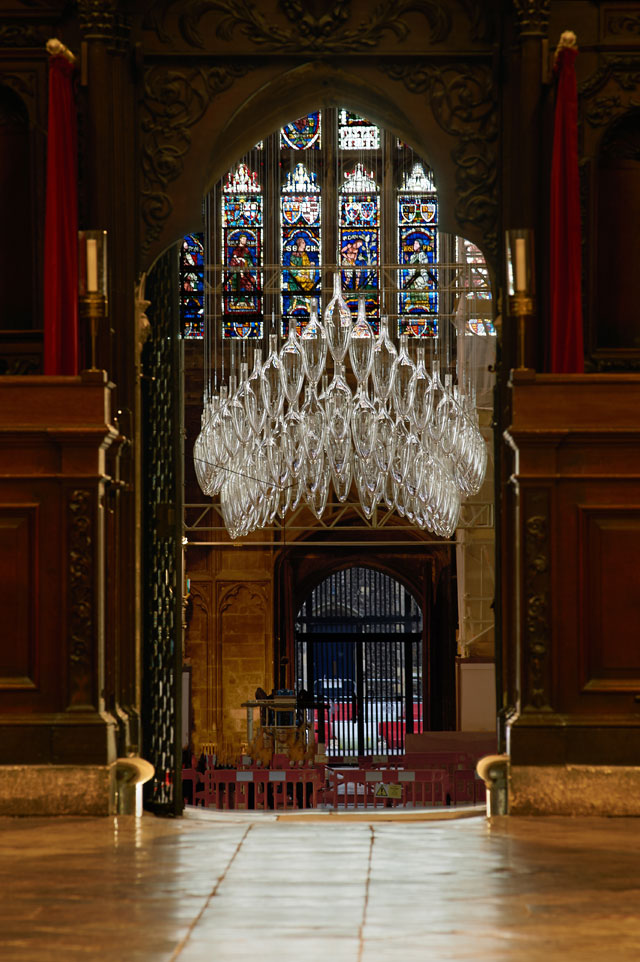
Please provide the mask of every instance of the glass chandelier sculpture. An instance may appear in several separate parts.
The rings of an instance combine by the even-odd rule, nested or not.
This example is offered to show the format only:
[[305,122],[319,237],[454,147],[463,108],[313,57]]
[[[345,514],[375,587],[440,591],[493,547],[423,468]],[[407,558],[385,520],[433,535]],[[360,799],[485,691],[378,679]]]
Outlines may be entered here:
[[461,497],[477,494],[483,482],[487,463],[487,445],[479,430],[473,381],[459,369],[456,385],[450,373],[440,374],[438,359],[427,370],[424,345],[418,346],[416,362],[409,356],[407,335],[401,336],[399,352],[389,337],[387,318],[382,317],[377,337],[366,318],[364,299],[360,300],[355,324],[341,292],[341,274],[334,274],[334,289],[321,323],[314,308],[300,336],[291,322],[287,339],[279,351],[276,334],[271,334],[269,356],[263,361],[259,348],[254,353],[252,373],[245,362],[204,406],[201,430],[194,445],[195,471],[202,491],[208,496],[219,496],[224,523],[233,540],[284,517],[304,502],[319,520],[325,511],[331,487],[339,502],[345,502],[354,488],[366,519],[371,519],[378,505],[395,510],[408,522],[443,537],[451,537],[458,525]]

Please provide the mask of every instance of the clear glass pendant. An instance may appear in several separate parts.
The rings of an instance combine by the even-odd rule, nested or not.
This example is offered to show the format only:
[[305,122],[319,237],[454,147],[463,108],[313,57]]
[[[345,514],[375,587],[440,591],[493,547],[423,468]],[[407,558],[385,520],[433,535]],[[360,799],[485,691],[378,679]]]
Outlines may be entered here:
[[369,377],[373,360],[373,354],[375,339],[374,332],[366,318],[365,305],[365,297],[360,297],[358,303],[358,310],[356,323],[352,329],[349,347],[349,355],[353,372],[359,385],[363,385]]
[[408,417],[411,411],[413,399],[414,376],[416,369],[414,364],[408,353],[408,335],[403,335],[400,339],[400,352],[395,361],[395,368],[393,382],[393,396],[396,413],[400,417],[404,418]]
[[333,379],[325,392],[324,403],[325,407],[327,428],[329,439],[335,438],[341,440],[349,436],[351,427],[351,418],[352,396],[345,377],[344,365],[339,364]]
[[388,334],[388,318],[384,315],[380,321],[379,334],[374,346],[372,369],[372,374],[376,399],[386,403],[391,393],[395,371],[395,361],[397,357],[397,351]]
[[364,392],[361,384],[352,407],[351,420],[352,437],[354,446],[357,453],[361,458],[369,458],[372,454],[375,442],[377,413],[375,409]]
[[341,272],[335,272],[333,279],[333,296],[326,308],[324,314],[324,328],[329,350],[336,364],[342,363],[348,349],[351,336],[352,324],[351,313],[347,304],[342,296],[341,287]]
[[262,397],[266,413],[270,418],[277,418],[281,407],[283,394],[282,389],[281,365],[277,350],[277,334],[271,334],[269,338],[270,352],[262,368],[260,377]]
[[411,384],[412,404],[409,414],[415,430],[419,432],[423,431],[431,418],[433,409],[433,394],[431,380],[426,370],[425,363],[425,347],[419,346],[417,353],[417,361]]
[[280,368],[280,374],[283,392],[289,404],[294,404],[299,396],[304,378],[303,357],[299,344],[299,339],[296,333],[295,324],[290,319],[288,337],[279,354]]
[[314,301],[309,321],[303,330],[300,339],[300,346],[302,353],[305,374],[311,386],[316,386],[325,368],[327,352],[327,342],[324,329],[318,318],[316,306]]

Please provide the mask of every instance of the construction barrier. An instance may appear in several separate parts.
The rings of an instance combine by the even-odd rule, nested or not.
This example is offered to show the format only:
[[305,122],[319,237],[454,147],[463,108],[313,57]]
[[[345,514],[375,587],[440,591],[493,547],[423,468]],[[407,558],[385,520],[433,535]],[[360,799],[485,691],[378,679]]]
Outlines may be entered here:
[[186,802],[222,810],[295,810],[321,807],[334,809],[391,807],[416,808],[464,804],[477,804],[484,801],[485,792],[483,783],[472,770],[422,769],[411,770],[400,768],[373,769],[369,767],[332,769],[318,766],[314,768],[273,770],[261,769],[232,770],[209,769],[202,774],[193,769],[184,769],[182,775]]
[[206,771],[201,777],[203,783],[195,789],[195,804],[220,810],[289,810],[317,808],[320,800],[320,792],[324,784],[324,772],[320,769],[259,770],[213,770]]
[[329,777],[329,786],[325,792],[325,803],[334,808],[380,808],[391,807],[414,808],[445,806],[450,795],[450,781],[447,771],[425,770],[408,771],[404,770],[358,770],[338,769],[332,771]]

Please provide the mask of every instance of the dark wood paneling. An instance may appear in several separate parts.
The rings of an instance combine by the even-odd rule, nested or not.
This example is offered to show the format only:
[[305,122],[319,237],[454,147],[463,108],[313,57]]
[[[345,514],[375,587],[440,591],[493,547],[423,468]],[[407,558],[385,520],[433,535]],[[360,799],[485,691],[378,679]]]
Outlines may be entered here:
[[3,643],[0,649],[0,689],[33,689],[38,687],[37,668],[37,633],[39,600],[38,581],[37,521],[38,517],[37,505],[0,505],[0,610],[3,622]]
[[[640,622],[640,428],[634,399],[640,390],[639,375],[537,375],[514,372],[512,424],[507,435],[518,451],[513,509],[520,534],[516,544],[518,631],[510,638],[510,656],[518,663],[519,714],[510,721],[510,752],[514,764],[635,764],[640,728],[640,650],[637,639]],[[506,591],[514,579],[505,571]]]
[[640,628],[640,506],[630,507],[578,508],[581,519],[581,543],[582,677],[583,687],[589,691],[640,691],[640,647],[638,643]]

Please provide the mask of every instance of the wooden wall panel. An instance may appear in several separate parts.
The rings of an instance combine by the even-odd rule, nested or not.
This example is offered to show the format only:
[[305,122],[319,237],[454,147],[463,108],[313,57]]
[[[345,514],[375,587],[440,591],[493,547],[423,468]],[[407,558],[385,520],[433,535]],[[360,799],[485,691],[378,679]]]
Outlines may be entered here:
[[638,640],[640,629],[640,506],[578,508],[581,519],[581,547],[582,677],[583,687],[589,691],[640,691],[640,646]]
[[38,510],[37,505],[0,505],[0,610],[3,622],[3,643],[0,649],[0,689],[33,689],[38,687],[38,641],[37,632],[39,603],[38,580]]
[[518,575],[503,569],[504,592],[513,591],[519,615],[516,631],[509,636],[510,655],[518,665],[519,698],[516,712],[509,718],[509,749],[513,765],[636,765],[640,746],[640,656],[640,426],[634,397],[640,398],[639,375],[545,375],[513,371],[513,420],[507,436],[518,452],[514,503],[520,534],[515,547]]

